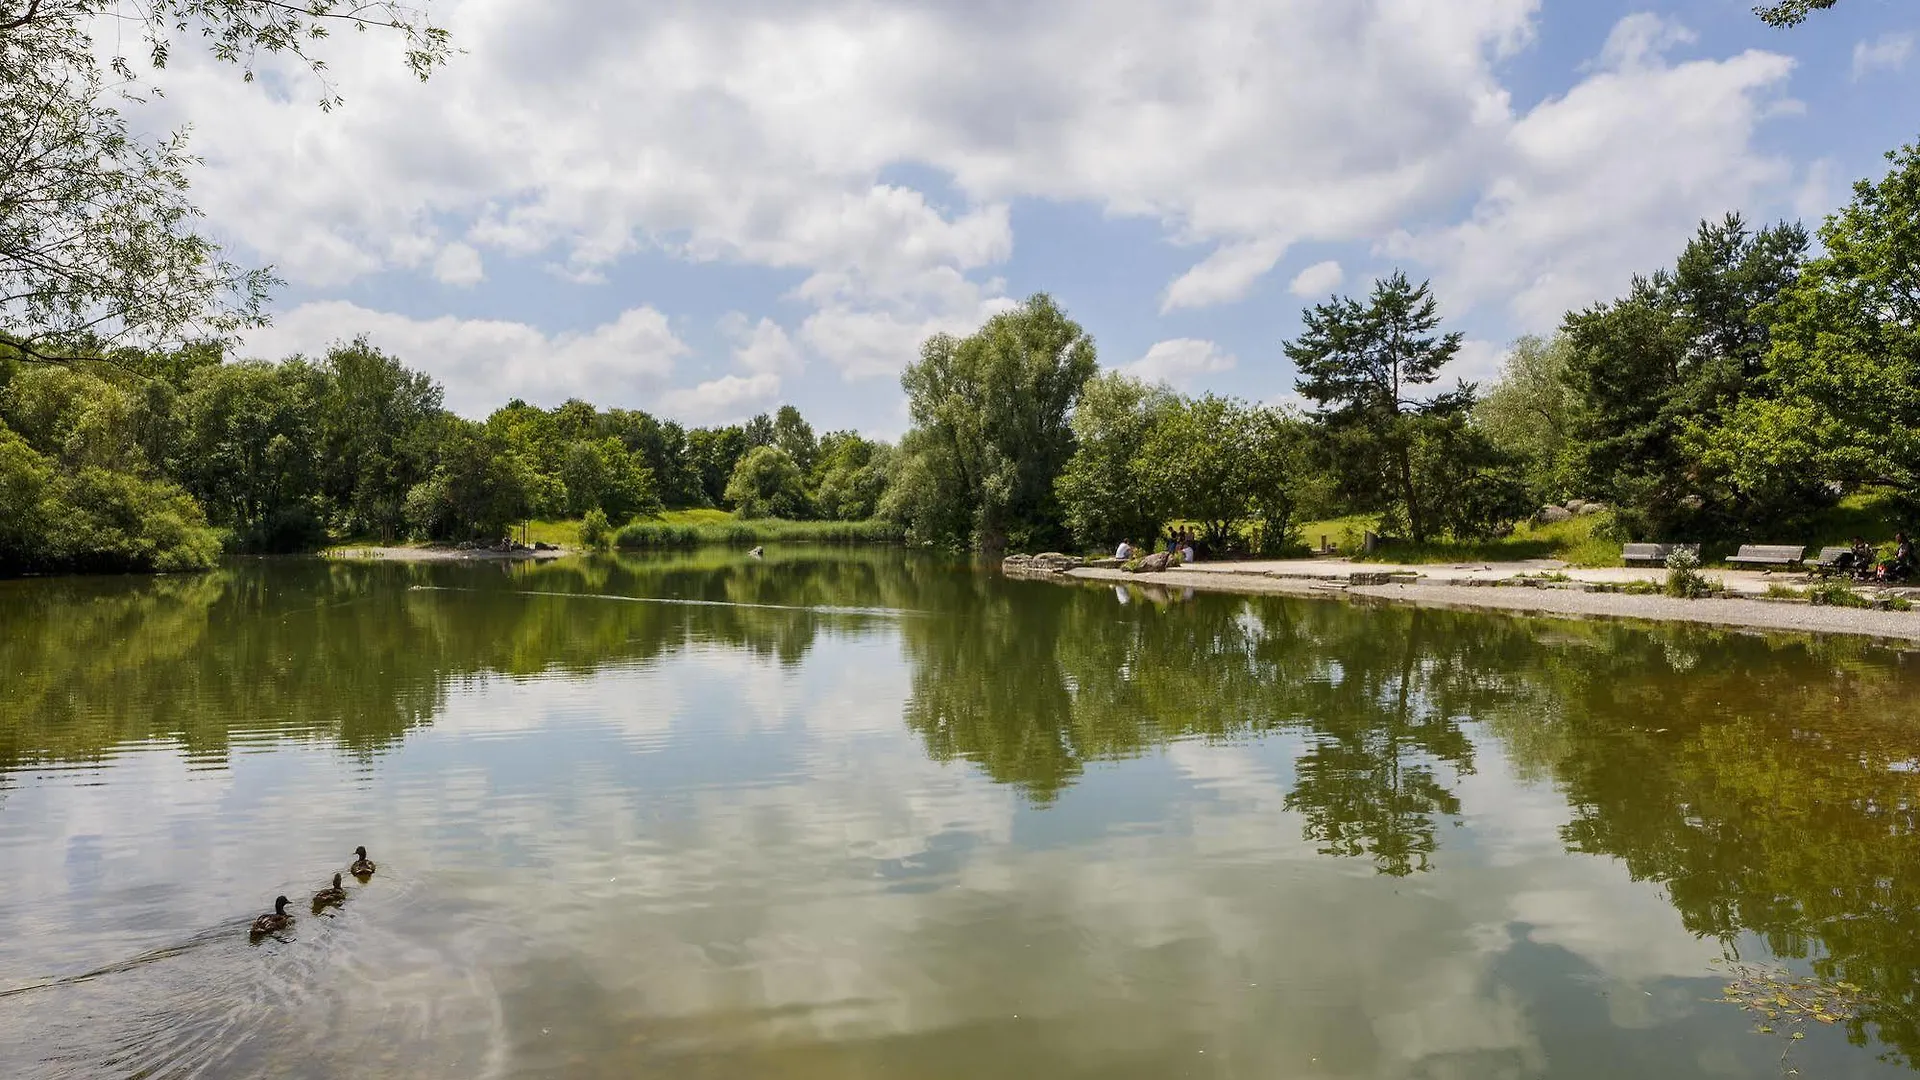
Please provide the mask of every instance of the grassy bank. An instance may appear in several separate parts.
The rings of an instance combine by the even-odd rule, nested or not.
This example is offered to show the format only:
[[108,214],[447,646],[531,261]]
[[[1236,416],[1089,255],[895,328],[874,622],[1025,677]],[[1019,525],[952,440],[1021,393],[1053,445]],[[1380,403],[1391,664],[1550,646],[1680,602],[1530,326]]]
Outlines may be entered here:
[[903,539],[901,528],[889,522],[794,521],[779,519],[742,519],[724,517],[717,521],[681,521],[652,519],[634,522],[620,529],[615,540],[616,547],[628,550],[680,548],[714,545],[751,546],[770,543],[889,543]]

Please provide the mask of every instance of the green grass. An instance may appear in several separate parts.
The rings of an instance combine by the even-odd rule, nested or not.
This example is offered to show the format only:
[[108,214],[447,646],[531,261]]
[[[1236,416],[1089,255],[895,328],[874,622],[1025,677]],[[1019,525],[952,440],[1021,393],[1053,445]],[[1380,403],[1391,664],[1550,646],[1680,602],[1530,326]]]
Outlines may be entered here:
[[[1357,540],[1350,547],[1340,542],[1343,552],[1360,561],[1402,563],[1506,562],[1533,559],[1557,559],[1577,567],[1621,565],[1622,544],[1599,535],[1599,526],[1608,519],[1604,513],[1538,526],[1522,522],[1509,536],[1485,541],[1440,540],[1417,544],[1405,540],[1388,544],[1369,554],[1360,552]],[[1318,543],[1319,532],[1309,532],[1310,543]]]
[[[773,542],[857,543],[897,542],[903,538],[900,528],[884,522],[792,521],[781,519],[741,520],[725,510],[701,508],[666,511],[656,517],[638,520],[616,530],[615,547],[635,550],[697,547],[703,545],[751,546]],[[529,541],[579,549],[580,519],[534,521],[529,530]]]
[[752,546],[769,543],[893,543],[903,540],[902,528],[890,522],[791,521],[780,519],[738,519],[722,513],[717,519],[683,521],[648,519],[631,523],[617,531],[615,547],[628,550],[683,548],[710,545]]

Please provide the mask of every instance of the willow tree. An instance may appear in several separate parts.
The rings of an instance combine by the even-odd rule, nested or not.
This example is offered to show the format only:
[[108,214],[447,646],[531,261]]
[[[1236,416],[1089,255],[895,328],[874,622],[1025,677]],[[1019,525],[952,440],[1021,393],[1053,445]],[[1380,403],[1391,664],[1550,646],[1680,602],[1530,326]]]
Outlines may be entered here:
[[982,550],[1060,542],[1066,534],[1054,485],[1076,446],[1069,416],[1097,367],[1093,340],[1047,294],[1036,294],[1018,307],[995,316],[965,339],[939,333],[924,343],[920,360],[907,368],[902,377],[914,426],[902,443],[903,469],[887,499],[889,514],[906,522],[917,539],[969,544]]
[[384,0],[0,0],[0,175],[0,353],[31,362],[61,362],[102,357],[118,347],[165,347],[192,340],[221,340],[266,322],[265,304],[275,280],[266,269],[243,269],[223,258],[219,246],[197,228],[201,213],[188,196],[191,157],[182,131],[151,139],[134,132],[120,107],[138,103],[133,66],[124,56],[103,57],[97,26],[139,27],[150,79],[166,68],[176,37],[203,41],[216,59],[233,64],[250,83],[260,57],[285,53],[320,77],[323,110],[340,104],[320,51],[331,28],[378,29],[397,34],[406,43],[405,64],[423,79],[449,56],[449,38],[419,9]]

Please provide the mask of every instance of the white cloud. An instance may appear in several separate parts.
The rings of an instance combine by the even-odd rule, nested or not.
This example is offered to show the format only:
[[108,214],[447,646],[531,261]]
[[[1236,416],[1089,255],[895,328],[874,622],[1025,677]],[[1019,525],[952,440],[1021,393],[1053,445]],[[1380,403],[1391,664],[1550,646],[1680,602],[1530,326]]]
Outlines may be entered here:
[[1852,56],[1852,78],[1857,81],[1873,71],[1884,70],[1897,71],[1903,68],[1913,51],[1914,34],[1901,32],[1885,34],[1873,42],[1861,41],[1855,45]]
[[[892,377],[934,330],[966,330],[1013,302],[990,275],[1013,254],[1012,200],[1066,200],[1160,223],[1169,239],[1210,253],[1165,287],[1164,312],[1239,300],[1295,243],[1367,243],[1437,270],[1451,314],[1497,300],[1528,330],[1563,308],[1616,292],[1630,272],[1664,261],[1694,220],[1774,192],[1787,168],[1754,149],[1752,135],[1792,62],[1764,52],[1675,64],[1668,53],[1694,37],[1675,22],[1641,14],[1620,21],[1573,88],[1517,116],[1498,63],[1530,43],[1542,0],[1378,0],[1338,5],[1314,0],[1058,0],[1037,13],[1026,6],[740,0],[609,8],[584,1],[455,0],[435,9],[465,51],[425,86],[414,83],[377,35],[336,50],[331,77],[349,96],[345,110],[320,114],[306,75],[268,59],[289,94],[235,93],[232,69],[179,49],[156,119],[195,118],[195,149],[209,160],[195,187],[216,228],[306,288],[325,289],[396,267],[477,281],[481,259],[526,258],[573,282],[597,283],[634,251],[797,271],[793,298],[810,306],[788,339],[847,378]],[[896,178],[902,166],[939,177],[943,190]],[[777,350],[741,365],[788,363]],[[740,377],[791,370],[745,366]]]
[[770,319],[762,317],[757,323],[750,324],[746,316],[733,311],[721,320],[721,331],[734,345],[733,356],[736,363],[748,372],[778,376],[800,372],[804,366],[803,357],[784,329]]
[[1236,366],[1236,357],[1221,351],[1213,341],[1185,338],[1161,341],[1153,345],[1142,358],[1124,366],[1121,370],[1135,377],[1151,383],[1163,382],[1181,389],[1191,388],[1201,376],[1229,371]]
[[702,382],[693,387],[671,390],[659,398],[660,412],[680,420],[696,424],[734,423],[763,411],[777,403],[782,385],[779,375],[763,372],[746,376],[730,375]]
[[1652,17],[1631,16],[1615,28],[1602,55],[1601,68],[1562,97],[1547,99],[1515,122],[1490,154],[1491,168],[1471,217],[1453,226],[1395,232],[1381,246],[1384,253],[1438,268],[1436,288],[1451,313],[1489,301],[1504,301],[1518,331],[1550,329],[1565,311],[1625,290],[1631,275],[1671,261],[1697,222],[1765,196],[1784,197],[1793,171],[1786,161],[1757,151],[1751,139],[1794,63],[1787,57],[1753,50],[1721,61],[1702,60],[1668,65],[1660,52],[1687,36]]
[[1339,262],[1328,260],[1309,266],[1296,275],[1289,284],[1289,290],[1293,295],[1304,298],[1318,298],[1330,293],[1344,281],[1344,272]]
[[1284,252],[1286,243],[1276,240],[1258,240],[1223,246],[1170,284],[1166,291],[1161,308],[1163,313],[1181,308],[1208,306],[1241,299],[1256,281],[1270,270]]
[[587,332],[549,335],[525,323],[501,320],[452,318],[414,319],[341,301],[309,303],[282,314],[273,326],[249,334],[246,353],[269,357],[322,352],[332,343],[366,332],[373,344],[439,380],[446,389],[448,407],[465,415],[478,416],[516,397],[541,405],[555,405],[574,395],[605,405],[636,405],[665,384],[677,359],[690,351],[652,307],[634,308]]
[[433,272],[436,279],[445,284],[465,287],[476,284],[485,278],[481,255],[475,248],[463,243],[452,243],[443,248],[434,263]]

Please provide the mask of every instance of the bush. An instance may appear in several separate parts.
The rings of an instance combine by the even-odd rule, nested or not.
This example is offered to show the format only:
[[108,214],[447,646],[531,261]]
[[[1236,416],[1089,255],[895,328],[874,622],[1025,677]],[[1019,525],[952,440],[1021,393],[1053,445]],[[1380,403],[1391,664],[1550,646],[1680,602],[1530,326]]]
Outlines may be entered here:
[[610,547],[614,539],[614,530],[605,512],[596,507],[585,513],[579,532],[580,541],[586,547],[597,550],[604,550]]
[[1683,598],[1700,598],[1717,591],[1716,585],[1700,573],[1700,561],[1698,555],[1686,548],[1678,548],[1669,555],[1666,561],[1667,572],[1666,591],[1668,595]]

